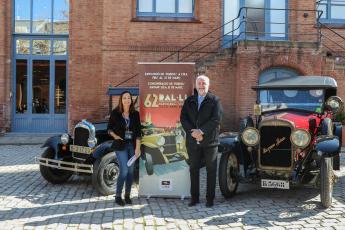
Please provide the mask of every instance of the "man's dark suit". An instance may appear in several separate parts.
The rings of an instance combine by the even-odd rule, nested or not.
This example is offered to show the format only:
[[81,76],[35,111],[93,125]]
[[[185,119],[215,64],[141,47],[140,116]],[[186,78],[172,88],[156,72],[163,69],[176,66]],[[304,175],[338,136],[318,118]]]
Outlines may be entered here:
[[[219,131],[222,114],[222,108],[218,97],[208,92],[202,102],[198,112],[198,95],[196,91],[193,96],[188,97],[185,101],[181,111],[180,120],[183,127],[187,135],[186,141],[186,145],[189,157],[190,167],[191,191],[192,201],[199,201],[199,172],[201,165],[201,158],[204,157],[207,171],[207,192],[206,196],[207,200],[213,202],[215,195],[217,160],[217,149],[219,142]],[[191,135],[191,129],[200,129],[203,133],[203,140],[198,143]]]

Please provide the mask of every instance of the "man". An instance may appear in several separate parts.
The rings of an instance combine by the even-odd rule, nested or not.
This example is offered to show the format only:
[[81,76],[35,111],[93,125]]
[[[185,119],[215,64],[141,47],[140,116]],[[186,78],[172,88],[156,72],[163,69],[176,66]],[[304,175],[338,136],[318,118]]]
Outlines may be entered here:
[[220,123],[222,115],[222,108],[218,97],[208,92],[209,86],[209,78],[204,75],[199,75],[196,80],[196,92],[185,100],[181,113],[180,118],[181,123],[187,135],[186,141],[186,145],[189,157],[190,167],[191,189],[191,201],[188,206],[195,206],[199,201],[199,173],[201,165],[201,158],[205,159],[207,174],[207,182],[206,207],[212,207],[215,194],[216,179],[217,159],[217,153]]

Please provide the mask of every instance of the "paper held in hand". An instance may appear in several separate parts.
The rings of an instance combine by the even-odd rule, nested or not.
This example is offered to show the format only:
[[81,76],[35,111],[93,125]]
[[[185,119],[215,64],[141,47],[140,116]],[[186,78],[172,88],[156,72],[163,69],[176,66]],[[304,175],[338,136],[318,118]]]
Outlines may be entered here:
[[129,167],[137,160],[137,156],[135,155],[134,155],[128,160],[127,165]]

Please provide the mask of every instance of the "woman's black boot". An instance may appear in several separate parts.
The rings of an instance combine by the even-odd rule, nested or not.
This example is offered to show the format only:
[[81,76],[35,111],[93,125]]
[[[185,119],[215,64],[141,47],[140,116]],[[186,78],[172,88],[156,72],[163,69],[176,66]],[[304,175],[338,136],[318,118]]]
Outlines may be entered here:
[[124,200],[120,197],[116,197],[115,200],[116,204],[120,205],[121,206],[125,206],[125,204]]
[[132,204],[132,200],[131,200],[129,195],[125,195],[125,203],[128,204]]

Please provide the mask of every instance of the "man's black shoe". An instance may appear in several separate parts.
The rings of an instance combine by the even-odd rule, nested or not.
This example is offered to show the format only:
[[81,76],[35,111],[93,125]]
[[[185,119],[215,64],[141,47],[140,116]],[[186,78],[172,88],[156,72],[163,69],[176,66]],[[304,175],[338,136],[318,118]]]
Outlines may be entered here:
[[214,205],[213,200],[208,200],[206,203],[206,207],[212,207]]
[[194,206],[199,203],[199,200],[194,200],[192,199],[190,203],[187,205],[190,207]]
[[125,203],[128,204],[132,204],[132,199],[131,201],[130,196],[125,196]]
[[120,197],[116,197],[115,199],[115,203],[121,206],[125,206],[125,204],[124,200]]

